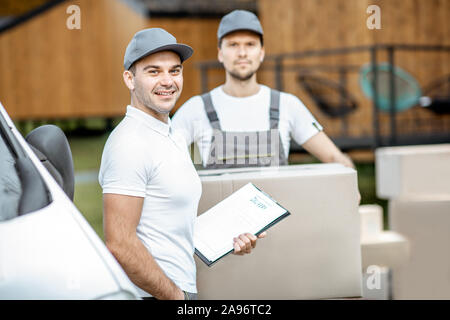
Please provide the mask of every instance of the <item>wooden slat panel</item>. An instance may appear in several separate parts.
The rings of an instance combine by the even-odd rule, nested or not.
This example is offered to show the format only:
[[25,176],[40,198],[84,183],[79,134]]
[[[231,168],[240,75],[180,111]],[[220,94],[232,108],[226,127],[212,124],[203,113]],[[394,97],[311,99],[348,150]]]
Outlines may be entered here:
[[[120,1],[96,0],[98,1],[80,0],[65,2],[15,28],[0,34],[0,99],[14,119],[64,118],[73,117],[110,116],[123,114],[127,103],[129,103],[129,93],[122,81],[123,63],[123,56],[126,46],[134,33],[146,26],[146,19],[133,11]],[[65,9],[73,3],[81,8],[81,30],[68,30],[65,22],[69,16]]]
[[[199,71],[195,66],[195,62],[217,58],[216,35],[219,19],[175,18],[143,18],[120,1],[99,0],[95,1],[79,0],[65,2],[23,24],[0,35],[0,99],[14,118],[59,118],[121,115],[129,99],[129,93],[122,81],[123,55],[127,44],[135,32],[146,27],[162,27],[175,35],[179,41],[191,45],[196,53],[184,65],[184,90],[176,108],[192,96],[201,92]],[[378,0],[382,15],[382,30],[368,30],[366,26],[366,7],[374,2],[367,0],[259,0],[259,12],[265,35],[266,55],[297,51],[394,42],[405,43],[450,44],[450,0]],[[411,53],[397,52],[396,59],[397,64],[412,74],[423,87],[438,76],[450,73],[450,59],[448,53]],[[350,133],[356,135],[370,132],[372,120],[372,103],[364,97],[359,87],[357,73],[348,77],[348,88],[360,103],[360,108],[349,117]],[[295,73],[285,73],[285,90],[300,97],[329,132],[335,135],[341,131],[341,123],[322,114],[298,84]],[[316,57],[300,60],[304,65],[323,64],[346,64],[361,65],[370,61],[369,53],[354,54],[331,57]],[[68,30],[65,25],[68,15],[65,10],[72,3],[81,7],[82,30]],[[209,89],[224,82],[224,71],[210,71]],[[274,86],[274,72],[259,72],[258,79],[263,83]],[[431,116],[422,110],[415,112],[421,117]],[[338,79],[336,74],[322,74],[334,80]],[[381,53],[378,61],[386,61],[386,55]],[[404,117],[413,117],[408,112]]]
[[[266,55],[308,50],[367,45],[383,43],[430,44],[450,45],[450,2],[446,0],[379,0],[375,2],[367,0],[304,0],[300,1],[288,0],[273,1],[269,0],[259,0],[260,17],[265,33]],[[449,73],[450,57],[449,53],[434,53],[398,51],[395,55],[395,64],[411,73],[423,87],[432,80]],[[348,79],[348,90],[358,99],[359,109],[348,117],[349,133],[355,135],[372,134],[372,102],[362,94],[358,81],[358,74],[351,74]],[[340,131],[340,121],[333,120],[321,113],[289,72],[284,75],[285,90],[299,96],[332,136],[338,135]],[[324,64],[339,65],[343,64],[362,65],[371,61],[369,52],[330,57],[314,57],[298,60],[302,65],[315,64]],[[370,4],[377,4],[381,9],[381,30],[369,30],[365,24],[369,15],[365,11]],[[406,120],[412,123],[418,118],[436,120],[437,116],[425,110],[413,109],[397,114],[399,120]],[[380,117],[383,134],[389,134],[389,116],[383,113]],[[262,78],[263,82],[270,82],[274,76],[266,72]],[[379,52],[378,62],[387,61],[387,54]],[[318,73],[336,81],[336,74],[326,73]],[[450,116],[440,116],[439,120],[450,121]],[[408,128],[398,127],[399,132]]]

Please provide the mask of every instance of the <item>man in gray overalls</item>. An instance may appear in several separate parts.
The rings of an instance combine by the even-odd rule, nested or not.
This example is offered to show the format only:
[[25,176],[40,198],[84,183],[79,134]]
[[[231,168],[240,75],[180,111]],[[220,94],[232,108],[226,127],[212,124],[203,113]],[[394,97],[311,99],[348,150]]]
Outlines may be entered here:
[[322,162],[336,162],[354,168],[352,161],[338,149],[322,130],[321,126],[298,98],[290,94],[274,90],[257,82],[256,73],[264,59],[265,51],[263,45],[263,30],[258,19],[253,13],[242,10],[235,10],[222,18],[218,31],[218,58],[225,68],[226,80],[224,84],[201,96],[192,97],[177,111],[172,120],[173,127],[181,132],[189,145],[195,141],[199,148],[203,166],[210,169],[222,168],[287,165],[291,137],[306,150]]

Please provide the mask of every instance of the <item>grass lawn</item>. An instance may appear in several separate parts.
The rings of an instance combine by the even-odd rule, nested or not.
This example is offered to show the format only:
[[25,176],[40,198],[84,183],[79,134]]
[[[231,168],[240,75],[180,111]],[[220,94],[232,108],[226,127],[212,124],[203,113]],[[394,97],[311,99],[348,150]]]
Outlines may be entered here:
[[[102,221],[102,190],[96,179],[88,182],[78,183],[75,186],[74,203],[99,236],[104,240]],[[101,135],[97,135],[84,137],[82,136],[69,137],[69,142],[73,157],[75,173],[98,170],[100,166],[101,156],[108,134]]]
[[81,136],[69,137],[69,142],[73,156],[74,166],[75,171],[92,170],[97,170],[100,166],[101,157],[105,143],[109,135],[110,134],[101,134],[103,135],[85,136]]
[[102,204],[102,190],[99,184],[95,182],[96,183],[88,183],[76,184],[75,189],[74,202],[76,206],[86,219],[102,240],[104,237],[103,229]]
[[[77,207],[100,237],[104,240],[102,221],[102,191],[96,179],[93,181],[85,182],[76,184],[74,202]],[[69,137],[69,141],[73,156],[75,172],[95,171],[99,169],[102,151],[107,138],[108,134],[99,135],[84,137]],[[361,195],[361,204],[378,204],[382,206],[384,210],[384,217],[385,229],[387,229],[387,201],[376,198],[375,177],[375,167],[373,163],[356,163],[358,175],[358,184]]]

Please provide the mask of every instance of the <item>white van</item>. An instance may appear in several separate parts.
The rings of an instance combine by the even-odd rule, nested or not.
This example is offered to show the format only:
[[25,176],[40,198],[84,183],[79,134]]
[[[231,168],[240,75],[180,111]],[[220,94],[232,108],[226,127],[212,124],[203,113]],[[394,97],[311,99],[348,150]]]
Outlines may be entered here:
[[66,138],[58,127],[49,125],[35,129],[24,139],[15,127],[0,102],[0,299],[139,299],[136,289],[99,237],[72,203],[74,183],[72,155]]

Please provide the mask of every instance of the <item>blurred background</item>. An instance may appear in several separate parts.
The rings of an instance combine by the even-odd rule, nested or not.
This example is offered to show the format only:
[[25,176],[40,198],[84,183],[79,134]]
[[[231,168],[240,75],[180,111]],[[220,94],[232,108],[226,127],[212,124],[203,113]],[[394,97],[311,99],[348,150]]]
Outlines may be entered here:
[[[1,0],[0,5],[0,100],[23,134],[42,124],[53,123],[62,128],[68,136],[73,155],[76,174],[75,204],[103,239],[101,190],[97,178],[103,146],[110,132],[123,116],[129,100],[129,93],[122,80],[124,50],[135,32],[148,27],[162,27],[176,36],[178,41],[190,45],[196,52],[184,65],[184,89],[174,111],[190,97],[212,89],[224,81],[224,73],[217,61],[217,27],[222,16],[235,9],[246,9],[258,14],[263,27],[266,58],[258,77],[261,83],[296,95],[303,101],[338,146],[352,157],[357,166],[359,186],[363,204],[379,203],[386,213],[387,201],[377,198],[375,188],[374,150],[381,146],[428,144],[450,142],[450,113],[448,105],[450,94],[450,1],[446,0],[205,0],[79,0],[75,1],[21,0]],[[317,162],[294,143],[291,151],[290,164]],[[374,11],[367,10],[372,5],[378,6],[380,12]],[[383,227],[390,228],[386,219]],[[74,4],[80,11],[72,10]]]

